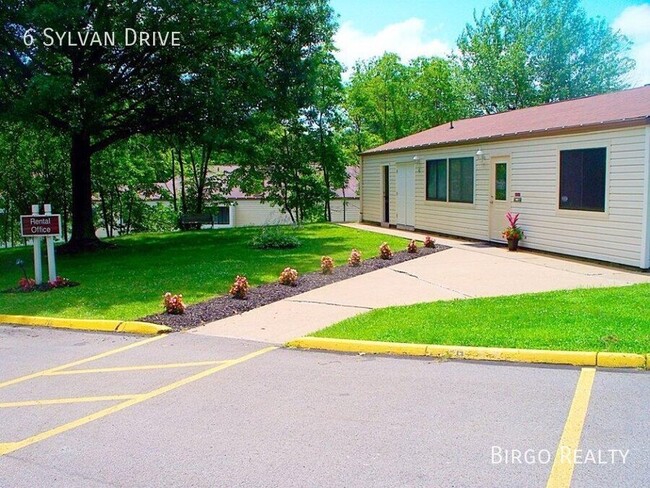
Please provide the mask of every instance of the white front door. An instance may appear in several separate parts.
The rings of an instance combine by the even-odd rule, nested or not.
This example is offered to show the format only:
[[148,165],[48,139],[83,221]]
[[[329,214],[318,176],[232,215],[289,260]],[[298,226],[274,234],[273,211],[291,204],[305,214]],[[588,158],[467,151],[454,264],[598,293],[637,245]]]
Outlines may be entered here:
[[397,178],[397,209],[396,222],[397,226],[411,228],[415,227],[415,164],[396,164]]
[[509,158],[491,158],[491,177],[489,203],[490,215],[490,240],[503,242],[504,240],[501,235],[502,231],[508,226],[505,214],[511,210],[510,185],[510,163]]

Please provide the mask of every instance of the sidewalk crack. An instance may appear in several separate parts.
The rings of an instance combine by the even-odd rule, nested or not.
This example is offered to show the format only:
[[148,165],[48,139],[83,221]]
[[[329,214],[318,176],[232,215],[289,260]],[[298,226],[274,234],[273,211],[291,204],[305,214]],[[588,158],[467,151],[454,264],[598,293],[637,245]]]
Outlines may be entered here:
[[458,294],[466,298],[475,298],[474,296],[452,288],[443,286],[438,283],[431,282],[423,279],[416,275],[405,271],[393,268],[386,268],[394,272],[406,275],[415,279],[422,282],[438,288]]
[[329,302],[326,302],[314,300],[299,300],[289,298],[285,300],[296,303],[304,303],[319,304],[347,308],[353,308],[367,310],[373,310],[373,307],[369,307],[354,305],[347,305]]

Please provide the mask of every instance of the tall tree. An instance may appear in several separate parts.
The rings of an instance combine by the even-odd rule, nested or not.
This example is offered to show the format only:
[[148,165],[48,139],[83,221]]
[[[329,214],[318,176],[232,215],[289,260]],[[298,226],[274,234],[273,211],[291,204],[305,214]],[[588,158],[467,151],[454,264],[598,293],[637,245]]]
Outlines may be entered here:
[[407,64],[402,63],[398,55],[387,53],[381,57],[358,63],[355,67],[347,88],[346,111],[356,135],[357,152],[379,143],[384,143],[464,116],[467,112],[466,102],[456,67],[450,61],[439,58],[418,58]]
[[491,113],[565,99],[613,91],[626,87],[624,77],[635,65],[627,55],[631,44],[624,36],[610,29],[603,18],[589,18],[580,6],[579,0],[499,0],[488,9],[474,15],[474,22],[467,25],[458,40],[458,53],[456,57],[462,68],[468,90],[477,113]]
[[[153,0],[147,2],[123,0],[6,0],[0,8],[0,111],[25,120],[41,119],[70,138],[69,160],[72,177],[72,236],[67,246],[71,251],[97,247],[92,215],[91,156],[135,134],[177,132],[188,122],[203,126],[221,116],[230,116],[235,106],[223,102],[238,79],[252,86],[259,78],[271,81],[264,86],[280,86],[291,81],[297,65],[321,40],[322,29],[312,24],[319,17],[313,13],[327,5],[323,0],[300,1],[296,0]],[[260,102],[246,98],[236,113],[243,116]],[[166,44],[151,42],[156,33],[168,36]],[[209,95],[209,107],[219,108],[206,117],[206,101]],[[115,33],[115,42],[106,39],[104,33]],[[172,43],[172,32],[178,32],[178,42]],[[149,41],[145,43],[139,33],[148,33]],[[93,42],[95,32],[101,36],[99,42]],[[133,42],[133,32],[138,32],[138,42]],[[244,77],[249,74],[255,74],[248,82]]]

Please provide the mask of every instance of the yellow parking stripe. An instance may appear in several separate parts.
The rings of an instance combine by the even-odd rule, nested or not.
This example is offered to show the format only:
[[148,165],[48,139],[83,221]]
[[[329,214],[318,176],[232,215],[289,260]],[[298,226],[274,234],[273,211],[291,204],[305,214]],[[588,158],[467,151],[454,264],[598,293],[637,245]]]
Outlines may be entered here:
[[596,370],[593,368],[583,368],[577,383],[576,389],[564,429],[554,461],[549,479],[547,484],[547,488],[569,488],[574,470],[575,452],[579,445],[583,427],[588,408],[590,398]]
[[132,343],[126,346],[115,349],[87,358],[45,370],[20,377],[0,383],[0,388],[8,386],[22,382],[48,374],[83,364],[103,358],[137,347],[162,339],[169,336],[162,335],[150,338],[140,341]]
[[83,369],[48,372],[43,375],[48,376],[67,375],[116,372],[163,369],[169,369],[187,367],[209,366],[224,363],[229,361],[226,360],[222,361],[212,361],[190,362],[182,363],[160,364],[136,366],[99,368],[91,369]]
[[29,406],[54,405],[92,402],[111,401],[127,400],[138,397],[140,395],[119,395],[105,396],[83,397],[78,397],[54,399],[46,399],[14,402],[0,403],[0,408],[28,407]]
[[230,367],[244,362],[276,349],[278,347],[267,347],[244,356],[227,362],[167,385],[118,404],[104,409],[92,414],[20,441],[0,444],[0,456],[4,455],[68,431],[140,403],[206,377]]

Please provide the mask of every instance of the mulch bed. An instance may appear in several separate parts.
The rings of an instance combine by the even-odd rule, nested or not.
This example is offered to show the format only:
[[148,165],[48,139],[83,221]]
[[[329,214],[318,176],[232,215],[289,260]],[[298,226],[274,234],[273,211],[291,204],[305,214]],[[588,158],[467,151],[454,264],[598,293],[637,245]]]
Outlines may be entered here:
[[351,267],[346,264],[335,267],[332,274],[326,275],[318,271],[300,275],[295,286],[288,286],[275,283],[264,284],[251,288],[246,299],[236,299],[228,295],[219,296],[209,300],[188,306],[184,314],[180,315],[172,315],[164,313],[147,316],[140,320],[169,326],[175,331],[197,327],[203,324],[226,318],[235,315],[336,282],[383,268],[428,255],[447,249],[449,247],[436,244],[434,248],[428,248],[420,247],[418,253],[396,252],[390,260],[375,258],[364,260],[358,267]]

